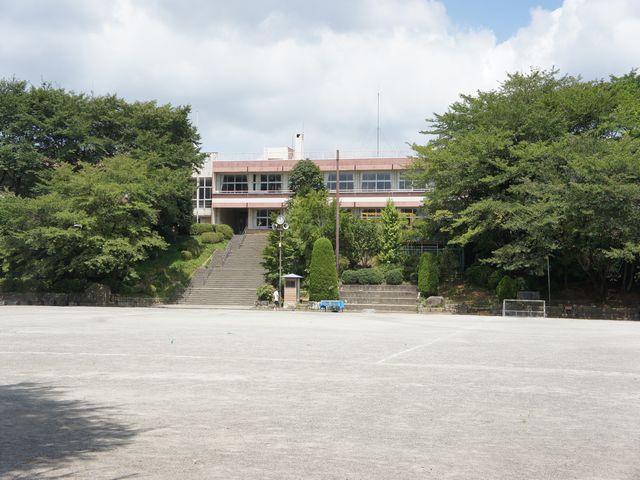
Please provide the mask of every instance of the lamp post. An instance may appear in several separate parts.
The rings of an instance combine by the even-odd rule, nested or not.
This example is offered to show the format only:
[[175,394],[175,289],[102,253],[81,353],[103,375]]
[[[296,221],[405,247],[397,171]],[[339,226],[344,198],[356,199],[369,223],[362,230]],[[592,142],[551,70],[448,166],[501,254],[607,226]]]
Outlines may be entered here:
[[279,231],[279,240],[278,244],[279,252],[279,269],[278,288],[278,292],[280,300],[280,307],[283,303],[282,298],[282,237],[283,231],[288,229],[289,227],[283,215],[278,215],[274,223],[272,223],[272,229]]

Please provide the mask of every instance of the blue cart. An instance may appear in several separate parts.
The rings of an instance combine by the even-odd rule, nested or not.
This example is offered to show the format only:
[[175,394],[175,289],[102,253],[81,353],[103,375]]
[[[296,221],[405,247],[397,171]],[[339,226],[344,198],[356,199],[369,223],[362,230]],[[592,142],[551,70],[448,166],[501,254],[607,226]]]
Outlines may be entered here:
[[321,300],[319,303],[319,309],[322,311],[327,311],[327,310],[335,312],[342,312],[345,307],[345,300]]

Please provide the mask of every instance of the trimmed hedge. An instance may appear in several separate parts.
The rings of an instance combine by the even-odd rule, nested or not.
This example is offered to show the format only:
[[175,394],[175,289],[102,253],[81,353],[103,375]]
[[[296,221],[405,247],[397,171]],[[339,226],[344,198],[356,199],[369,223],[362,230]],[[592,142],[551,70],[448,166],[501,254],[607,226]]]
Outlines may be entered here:
[[234,234],[233,230],[229,225],[223,224],[216,224],[215,227],[215,231],[222,234],[224,238],[228,240],[232,238]]
[[212,232],[216,231],[214,225],[210,224],[202,223],[196,223],[191,225],[190,230],[190,234],[195,236],[200,235],[206,232]]
[[358,282],[358,271],[354,270],[344,270],[342,274],[342,283],[345,284],[357,284]]
[[364,285],[379,285],[384,283],[384,274],[377,268],[366,268],[358,271],[358,283]]
[[336,269],[336,260],[332,245],[329,239],[322,237],[315,241],[312,252],[309,277],[309,300],[313,301],[328,300],[339,299],[338,285],[338,281]]
[[420,262],[418,276],[418,290],[425,296],[436,295],[438,291],[439,279],[439,262],[437,257],[431,253],[423,253],[420,258]]
[[388,285],[398,285],[402,284],[403,280],[403,269],[399,268],[391,270],[386,273],[385,280]]
[[214,244],[222,242],[224,239],[223,234],[218,232],[205,232],[199,236],[202,243]]
[[180,252],[182,260],[192,260],[194,256],[192,252],[188,250],[183,250]]

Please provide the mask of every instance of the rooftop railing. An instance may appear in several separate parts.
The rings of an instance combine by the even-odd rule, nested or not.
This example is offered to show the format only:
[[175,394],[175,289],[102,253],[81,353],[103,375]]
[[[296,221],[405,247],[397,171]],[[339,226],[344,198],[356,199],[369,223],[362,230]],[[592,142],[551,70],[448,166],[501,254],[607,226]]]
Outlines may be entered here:
[[[403,149],[397,150],[387,150],[378,152],[369,150],[348,150],[344,151],[340,150],[340,160],[346,159],[405,158],[415,155],[414,151]],[[258,153],[254,152],[242,153],[230,153],[218,152],[213,162],[222,161],[266,161],[271,159],[265,157],[263,152]],[[302,157],[313,160],[334,160],[336,157],[336,151],[304,151]],[[273,160],[296,160],[293,158],[273,158]]]

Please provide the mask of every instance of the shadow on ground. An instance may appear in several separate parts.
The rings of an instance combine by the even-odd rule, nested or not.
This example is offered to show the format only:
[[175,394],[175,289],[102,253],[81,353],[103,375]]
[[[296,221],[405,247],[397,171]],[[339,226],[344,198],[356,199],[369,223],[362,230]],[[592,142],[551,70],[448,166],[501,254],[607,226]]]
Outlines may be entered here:
[[0,385],[0,478],[36,478],[42,475],[48,478],[71,478],[74,474],[56,475],[56,471],[68,461],[80,459],[89,455],[110,450],[130,443],[137,432],[131,428],[114,420],[115,410],[111,407],[101,406],[84,401],[67,399],[62,389],[33,383],[21,383],[10,385]]

